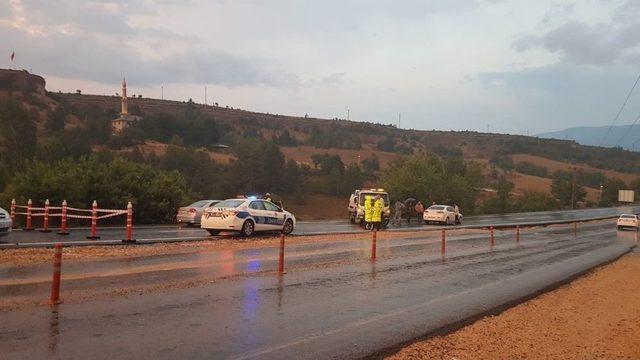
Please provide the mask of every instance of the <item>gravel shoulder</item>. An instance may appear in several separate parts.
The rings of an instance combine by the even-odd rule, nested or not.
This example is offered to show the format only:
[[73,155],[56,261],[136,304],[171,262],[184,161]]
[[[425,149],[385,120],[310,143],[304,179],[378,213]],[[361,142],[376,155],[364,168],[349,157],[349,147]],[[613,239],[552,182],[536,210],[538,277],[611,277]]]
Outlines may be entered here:
[[405,359],[640,359],[640,252],[636,251],[565,286],[507,310],[498,315],[484,318],[453,333],[414,343],[388,358],[396,360]]

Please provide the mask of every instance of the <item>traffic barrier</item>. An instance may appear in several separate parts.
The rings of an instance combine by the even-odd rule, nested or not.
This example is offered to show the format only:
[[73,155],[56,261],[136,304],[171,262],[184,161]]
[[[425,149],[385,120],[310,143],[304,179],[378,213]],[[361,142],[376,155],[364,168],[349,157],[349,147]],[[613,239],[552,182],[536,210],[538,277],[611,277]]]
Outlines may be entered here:
[[60,288],[62,253],[62,244],[58,243],[54,246],[54,250],[55,248],[52,280],[51,295],[50,293],[49,305],[56,305],[61,303],[60,298]]
[[280,237],[279,259],[278,266],[278,273],[283,275],[284,271],[284,260],[285,240],[285,235],[283,232]]
[[125,243],[133,243],[137,240],[134,239],[132,234],[133,230],[133,207],[131,202],[128,202],[127,207],[126,231],[126,238],[122,241]]
[[446,233],[445,229],[442,229],[441,238],[441,254],[444,258],[446,251]]
[[47,233],[51,232],[51,230],[49,230],[49,208],[50,204],[49,199],[46,199],[45,203],[43,221],[43,228],[40,232]]
[[372,236],[371,255],[371,260],[376,260],[377,254],[377,230],[374,229],[372,232]]
[[494,234],[494,228],[492,224],[490,227],[490,245],[493,249],[493,247],[495,243]]
[[58,232],[56,233],[59,235],[67,235],[70,233],[67,229],[67,204],[66,200],[63,200],[61,208],[61,217],[60,228]]
[[520,227],[518,224],[516,227],[516,242],[519,243],[520,241]]
[[574,231],[574,238],[577,238],[577,222],[575,222],[573,223],[574,227],[573,225]]
[[26,224],[24,230],[27,231],[31,231],[33,230],[32,223],[32,201],[30,198],[27,203],[26,218]]
[[98,207],[97,202],[98,201],[94,200],[92,206],[91,218],[91,222],[90,235],[85,238],[90,239],[100,239],[100,238],[97,234],[97,229],[98,211]]
[[12,228],[17,228],[16,221],[16,200],[14,199],[12,199],[10,209],[10,216],[12,223]]
[[[48,199],[44,202],[44,207],[34,207],[31,199],[29,199],[26,206],[16,204],[15,199],[11,202],[11,215],[14,226],[16,222],[17,215],[23,215],[26,217],[24,230],[28,231],[33,229],[33,217],[43,217],[43,223],[42,232],[51,232],[51,218],[60,217],[60,222],[59,235],[69,235],[69,229],[68,227],[69,219],[90,220],[90,234],[86,239],[99,239],[97,232],[98,221],[104,219],[117,216],[126,215],[126,234],[123,242],[136,242],[133,238],[133,208],[130,201],[127,205],[127,209],[100,209],[94,199],[91,209],[84,209],[69,207],[65,199],[60,207],[55,206],[51,206]],[[52,213],[53,210],[60,210],[60,213]],[[19,212],[15,209],[24,209],[24,212]]]

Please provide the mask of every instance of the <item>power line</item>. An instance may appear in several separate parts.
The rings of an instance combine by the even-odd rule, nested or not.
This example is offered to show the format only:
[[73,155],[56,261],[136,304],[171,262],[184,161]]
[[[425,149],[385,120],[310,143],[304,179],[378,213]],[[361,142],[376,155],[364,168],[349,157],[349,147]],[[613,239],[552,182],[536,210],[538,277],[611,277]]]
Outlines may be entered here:
[[631,132],[631,130],[636,124],[640,119],[640,114],[638,114],[634,121],[631,125],[623,134],[618,140],[616,143],[616,146],[618,146],[623,139]]
[[638,74],[638,76],[635,81],[632,87],[626,97],[622,105],[617,113],[615,117],[601,141],[600,145],[601,147],[608,136],[612,128],[618,119],[620,115],[624,109],[636,86],[640,80],[640,74]]

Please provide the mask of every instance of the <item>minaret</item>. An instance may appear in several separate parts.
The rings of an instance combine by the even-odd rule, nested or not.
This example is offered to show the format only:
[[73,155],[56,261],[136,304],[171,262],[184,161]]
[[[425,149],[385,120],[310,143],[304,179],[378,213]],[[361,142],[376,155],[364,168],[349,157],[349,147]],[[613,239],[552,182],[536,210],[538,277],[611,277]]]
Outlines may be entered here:
[[123,78],[122,86],[121,105],[121,115],[128,115],[128,102],[126,88],[126,80],[127,79]]

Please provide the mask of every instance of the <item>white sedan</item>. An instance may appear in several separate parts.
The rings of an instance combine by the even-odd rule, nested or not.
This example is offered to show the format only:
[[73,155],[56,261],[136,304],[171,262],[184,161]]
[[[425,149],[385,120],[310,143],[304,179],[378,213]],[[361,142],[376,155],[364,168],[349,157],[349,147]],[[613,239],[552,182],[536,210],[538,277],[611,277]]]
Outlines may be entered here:
[[629,214],[623,214],[618,218],[617,223],[617,230],[621,230],[625,228],[632,228],[638,230],[639,224],[639,220],[637,215]]
[[433,205],[424,211],[423,215],[423,219],[425,224],[434,223],[439,223],[445,225],[462,224],[462,214],[455,212],[454,206],[444,205]]
[[12,221],[10,217],[10,214],[5,210],[1,208],[0,209],[0,235],[4,235],[10,233],[11,231],[12,225]]
[[201,228],[205,229],[212,235],[216,235],[223,231],[235,231],[239,232],[244,236],[249,236],[258,231],[280,231],[286,234],[290,234],[294,230],[296,223],[295,216],[289,212],[282,209],[270,201],[249,197],[251,198],[242,198],[225,200],[217,204],[212,208],[206,209],[201,220]]

